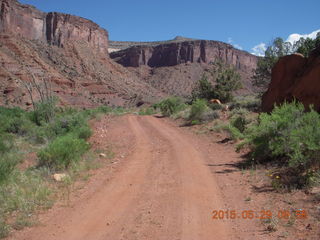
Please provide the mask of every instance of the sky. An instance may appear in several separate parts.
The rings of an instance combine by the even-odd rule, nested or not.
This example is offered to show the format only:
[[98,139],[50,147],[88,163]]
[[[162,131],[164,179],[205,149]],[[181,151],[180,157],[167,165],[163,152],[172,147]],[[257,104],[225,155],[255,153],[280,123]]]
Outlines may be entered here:
[[177,36],[181,36],[198,39],[215,40],[230,43],[235,47],[258,55],[262,55],[266,46],[270,44],[277,36],[289,41],[294,41],[302,36],[314,37],[320,29],[320,0],[193,0],[164,0],[160,1],[152,0],[54,0],[20,0],[20,2],[30,4],[45,12],[53,11],[67,13],[87,18],[97,23],[108,31],[110,40],[127,41],[155,41],[172,39]]

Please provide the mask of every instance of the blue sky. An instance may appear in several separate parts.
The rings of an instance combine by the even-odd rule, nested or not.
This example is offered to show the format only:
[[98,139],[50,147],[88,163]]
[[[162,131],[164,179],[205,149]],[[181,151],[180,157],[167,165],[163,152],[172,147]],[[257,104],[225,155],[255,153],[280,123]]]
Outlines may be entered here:
[[253,49],[257,45],[256,51],[260,50],[273,39],[279,36],[286,39],[292,34],[309,34],[320,29],[320,17],[319,13],[320,5],[319,0],[215,0],[165,0],[159,1],[149,0],[56,0],[20,0],[20,2],[33,5],[46,12],[53,11],[68,13],[84,17],[92,20],[109,31],[110,40],[137,41],[146,41],[167,40],[179,35],[192,38],[216,40],[230,43],[237,47],[252,53]]

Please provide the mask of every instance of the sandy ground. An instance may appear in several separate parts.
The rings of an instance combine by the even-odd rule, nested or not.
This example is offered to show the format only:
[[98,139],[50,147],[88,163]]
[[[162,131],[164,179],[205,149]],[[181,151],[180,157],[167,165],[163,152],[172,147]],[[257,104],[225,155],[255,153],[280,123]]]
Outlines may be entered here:
[[235,171],[233,165],[240,160],[239,155],[235,153],[233,148],[199,137],[183,128],[179,128],[169,120],[152,116],[146,116],[126,115],[112,120],[106,117],[94,124],[95,133],[91,140],[94,148],[104,149],[112,145],[117,157],[101,168],[94,171],[93,175],[83,188],[73,193],[68,208],[58,203],[50,210],[39,216],[40,225],[13,233],[9,239],[46,240],[60,239],[67,240],[77,240],[88,239],[92,240],[151,239],[178,240],[235,239],[278,239],[267,234],[258,220],[230,219],[212,219],[212,210],[261,210],[258,205],[251,204],[244,200],[249,195],[240,170]]

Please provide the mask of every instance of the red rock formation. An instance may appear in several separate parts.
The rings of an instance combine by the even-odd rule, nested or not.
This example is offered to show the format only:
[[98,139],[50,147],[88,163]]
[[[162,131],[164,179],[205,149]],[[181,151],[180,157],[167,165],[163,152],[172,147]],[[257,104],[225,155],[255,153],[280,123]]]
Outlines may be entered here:
[[21,35],[29,39],[45,40],[45,26],[46,28],[45,19],[46,14],[40,11],[31,6],[19,4],[16,0],[0,0],[0,32],[12,33]]
[[89,20],[68,14],[63,14],[54,12],[52,13],[48,13],[46,17],[46,38],[49,43],[59,46],[63,46],[66,42],[70,42],[79,40],[83,40],[88,43],[92,47],[99,50],[102,53],[108,55],[108,35],[107,31],[101,28],[96,24]]
[[313,104],[315,109],[320,112],[320,46],[310,54],[309,58],[306,58],[299,54],[294,54],[280,58],[272,70],[272,79],[267,91],[262,98],[262,110],[266,112],[272,111],[274,104],[280,104],[286,101],[291,101],[295,99],[303,103],[307,108],[311,104]]
[[246,52],[234,48],[230,45],[222,42],[202,40],[189,41],[163,44],[156,46],[135,46],[121,51],[113,52],[109,56],[116,61],[126,67],[138,67],[142,65],[153,67],[175,66],[176,65],[190,62],[191,63],[197,62],[198,63],[208,63],[220,59],[226,63],[234,66],[238,69],[247,70],[249,71],[255,69],[257,62],[257,57]]
[[108,55],[108,35],[107,31],[101,28],[96,24],[89,20],[79,17],[71,15],[59,13],[44,13],[29,5],[23,5],[14,0],[0,0],[0,33],[6,33],[17,34],[31,40],[41,40],[57,46],[62,47],[68,42],[82,40],[88,43],[92,48],[96,49],[105,54]]

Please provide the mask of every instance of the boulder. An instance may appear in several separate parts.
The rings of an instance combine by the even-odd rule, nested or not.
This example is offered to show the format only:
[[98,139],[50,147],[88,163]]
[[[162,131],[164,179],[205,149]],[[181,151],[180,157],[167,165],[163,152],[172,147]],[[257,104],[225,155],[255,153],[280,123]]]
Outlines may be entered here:
[[275,104],[278,105],[286,101],[291,101],[294,99],[303,103],[307,109],[310,105],[314,105],[314,109],[320,112],[320,46],[311,52],[309,57],[307,58],[300,54],[294,54],[280,58],[273,68],[272,71],[272,78],[267,91],[266,91],[262,97],[262,110],[266,112],[271,112]]
[[70,176],[64,173],[62,173],[60,174],[57,173],[53,175],[53,179],[58,182],[61,182],[66,178]]

